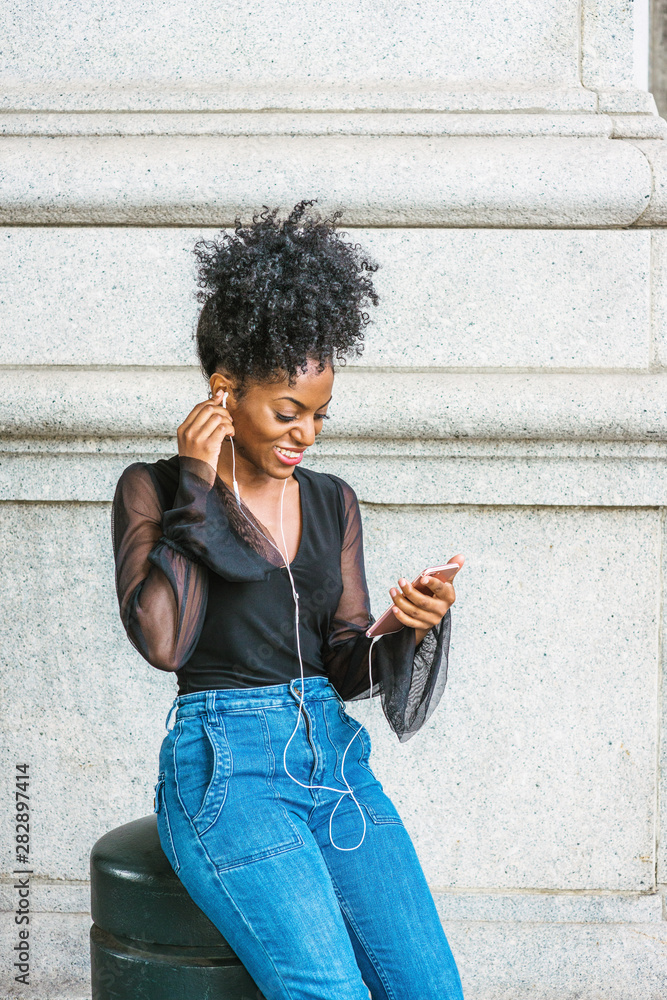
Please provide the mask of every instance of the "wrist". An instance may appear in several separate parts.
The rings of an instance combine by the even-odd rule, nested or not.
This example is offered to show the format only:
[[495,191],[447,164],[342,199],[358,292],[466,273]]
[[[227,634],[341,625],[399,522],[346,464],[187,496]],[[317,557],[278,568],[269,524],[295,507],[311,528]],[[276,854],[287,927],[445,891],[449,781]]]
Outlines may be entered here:
[[215,467],[206,460],[192,456],[179,455],[179,463],[182,470],[189,472],[213,486],[217,474]]

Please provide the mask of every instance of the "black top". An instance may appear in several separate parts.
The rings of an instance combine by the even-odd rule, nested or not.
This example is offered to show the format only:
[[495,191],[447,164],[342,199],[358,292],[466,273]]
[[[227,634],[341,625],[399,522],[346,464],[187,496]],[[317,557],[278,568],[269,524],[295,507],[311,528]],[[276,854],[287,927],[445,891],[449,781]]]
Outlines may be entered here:
[[[286,567],[271,535],[243,503],[240,511],[235,496],[208,463],[176,455],[168,460],[131,464],[120,476],[113,501],[112,534],[121,620],[134,647],[154,666],[177,673],[179,694],[212,689],[253,687],[284,683],[300,676],[295,633],[294,601]],[[290,566],[299,598],[299,636],[305,676],[325,675],[345,701],[369,697],[369,640],[364,633],[373,622],[364,569],[362,526],[358,501],[353,489],[338,476],[295,467],[301,501],[302,533],[298,551]],[[371,652],[373,696],[380,695],[385,715],[402,743],[415,733],[435,709],[445,687],[451,615],[449,611],[417,647],[412,627],[378,639]]]

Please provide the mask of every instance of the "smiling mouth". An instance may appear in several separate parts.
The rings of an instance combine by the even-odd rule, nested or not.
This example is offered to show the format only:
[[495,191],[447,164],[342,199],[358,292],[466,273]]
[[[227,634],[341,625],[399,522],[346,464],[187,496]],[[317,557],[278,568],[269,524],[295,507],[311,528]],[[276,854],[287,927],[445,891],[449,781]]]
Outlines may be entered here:
[[293,460],[298,458],[302,455],[304,450],[294,450],[288,449],[278,446],[274,446],[275,450],[280,454],[286,458]]

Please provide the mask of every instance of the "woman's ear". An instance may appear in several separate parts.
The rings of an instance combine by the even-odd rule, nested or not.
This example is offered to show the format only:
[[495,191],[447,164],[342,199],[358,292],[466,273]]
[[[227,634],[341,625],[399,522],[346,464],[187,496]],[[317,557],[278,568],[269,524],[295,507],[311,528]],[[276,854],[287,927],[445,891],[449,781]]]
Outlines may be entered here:
[[216,372],[211,378],[209,382],[210,392],[211,398],[215,396],[216,392],[222,390],[223,393],[228,392],[228,397],[233,397],[231,382],[223,376]]

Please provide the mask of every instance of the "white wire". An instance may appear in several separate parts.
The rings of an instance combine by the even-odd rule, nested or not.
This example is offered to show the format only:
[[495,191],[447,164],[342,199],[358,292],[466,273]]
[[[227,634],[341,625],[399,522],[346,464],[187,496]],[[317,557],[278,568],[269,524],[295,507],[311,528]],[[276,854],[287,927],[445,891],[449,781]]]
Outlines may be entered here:
[[[332,846],[341,851],[356,850],[364,841],[366,830],[366,820],[362,809],[344,774],[344,765],[347,752],[352,744],[363,728],[363,725],[359,727],[345,749],[341,763],[341,778],[347,787],[343,790],[329,786],[303,783],[293,776],[287,766],[286,760],[287,750],[297,732],[302,712],[304,696],[304,671],[300,646],[299,623],[299,596],[296,590],[289,562],[283,524],[283,501],[287,479],[284,480],[280,506],[280,523],[284,552],[250,520],[242,509],[240,496],[235,474],[235,452],[233,438],[230,437],[232,452],[232,475],[234,491],[240,511],[249,523],[280,553],[288,573],[295,605],[295,628],[297,652],[300,665],[301,682],[299,708],[296,725],[284,748],[283,757],[283,765],[288,776],[303,788],[329,790],[340,793],[340,797],[331,813],[329,823],[329,834]],[[332,828],[333,817],[344,796],[349,794],[357,806],[363,822],[363,830],[361,840],[353,847],[340,847],[333,841]],[[372,698],[373,685],[372,676],[372,653],[373,645],[381,637],[377,636],[371,640],[368,659],[369,669],[369,697]],[[226,405],[227,392],[223,396],[222,406]]]

